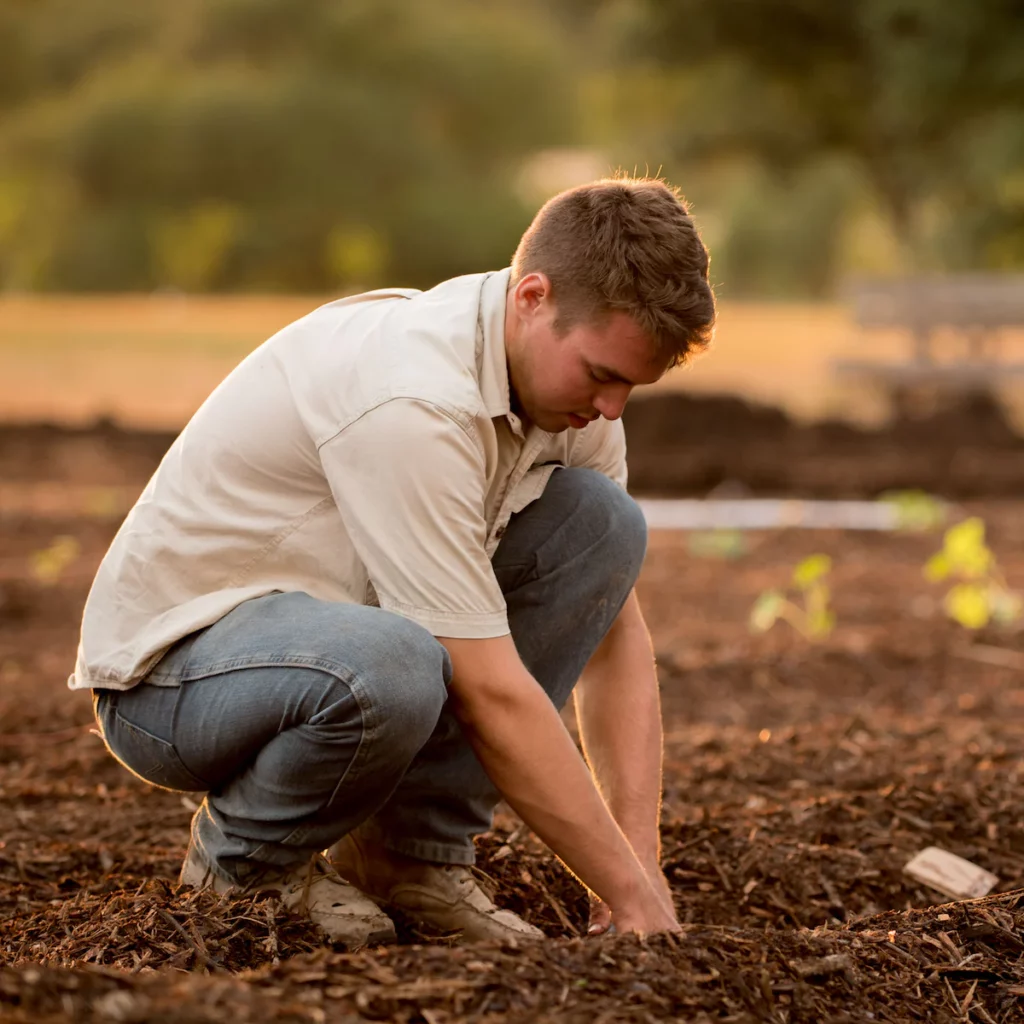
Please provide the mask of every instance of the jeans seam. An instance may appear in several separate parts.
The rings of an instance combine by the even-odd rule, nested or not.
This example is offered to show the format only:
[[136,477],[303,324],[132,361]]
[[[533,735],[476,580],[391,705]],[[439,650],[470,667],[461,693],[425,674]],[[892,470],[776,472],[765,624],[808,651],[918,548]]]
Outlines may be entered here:
[[180,682],[185,683],[197,681],[240,669],[279,668],[313,668],[333,676],[351,687],[356,674],[352,669],[334,660],[316,656],[288,655],[279,657],[262,657],[239,656],[205,665],[201,670],[188,669],[181,674]]
[[[360,737],[356,751],[332,790],[330,795],[311,817],[316,818],[334,804],[342,787],[346,782],[353,783],[358,781],[372,745],[372,739],[379,728],[379,717],[373,704],[358,679],[344,681],[355,700],[360,712]],[[301,841],[315,825],[307,821],[299,825],[280,841],[281,845],[303,845]]]

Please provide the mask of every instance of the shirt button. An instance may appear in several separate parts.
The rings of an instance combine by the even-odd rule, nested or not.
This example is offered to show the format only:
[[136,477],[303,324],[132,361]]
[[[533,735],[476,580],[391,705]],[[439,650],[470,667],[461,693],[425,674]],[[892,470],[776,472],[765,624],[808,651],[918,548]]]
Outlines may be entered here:
[[506,531],[506,526],[499,526],[495,532],[495,538],[501,541]]

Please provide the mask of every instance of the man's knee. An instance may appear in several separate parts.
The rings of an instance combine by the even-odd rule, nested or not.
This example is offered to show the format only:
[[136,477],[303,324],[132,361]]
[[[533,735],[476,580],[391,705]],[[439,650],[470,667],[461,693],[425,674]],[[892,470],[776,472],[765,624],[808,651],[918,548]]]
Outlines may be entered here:
[[553,489],[552,497],[565,507],[568,525],[573,536],[593,550],[607,569],[626,574],[633,579],[638,575],[646,552],[647,540],[646,520],[637,502],[621,487],[602,473],[590,469],[573,467],[555,472],[547,486]]
[[401,751],[411,757],[423,746],[435,728],[447,696],[447,686],[451,676],[451,664],[446,650],[424,627],[403,617],[376,609],[373,665],[353,682],[364,715],[364,728],[370,740],[385,740],[396,753]]

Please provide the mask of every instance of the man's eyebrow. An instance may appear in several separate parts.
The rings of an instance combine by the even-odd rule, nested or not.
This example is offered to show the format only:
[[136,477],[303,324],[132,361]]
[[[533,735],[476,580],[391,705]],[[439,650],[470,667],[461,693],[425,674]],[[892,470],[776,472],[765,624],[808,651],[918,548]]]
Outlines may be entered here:
[[639,386],[635,383],[617,372],[607,367],[596,364],[590,364],[592,370],[608,376],[618,382],[625,383],[632,387]]

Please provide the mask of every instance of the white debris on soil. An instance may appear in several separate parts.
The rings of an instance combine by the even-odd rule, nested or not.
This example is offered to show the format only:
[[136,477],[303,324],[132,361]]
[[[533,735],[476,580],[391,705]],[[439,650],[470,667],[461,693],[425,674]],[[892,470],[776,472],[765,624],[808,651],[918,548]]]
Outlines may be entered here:
[[927,885],[953,899],[966,899],[983,897],[988,894],[999,881],[997,876],[970,861],[937,847],[931,846],[919,852],[904,867],[904,872],[917,881]]

